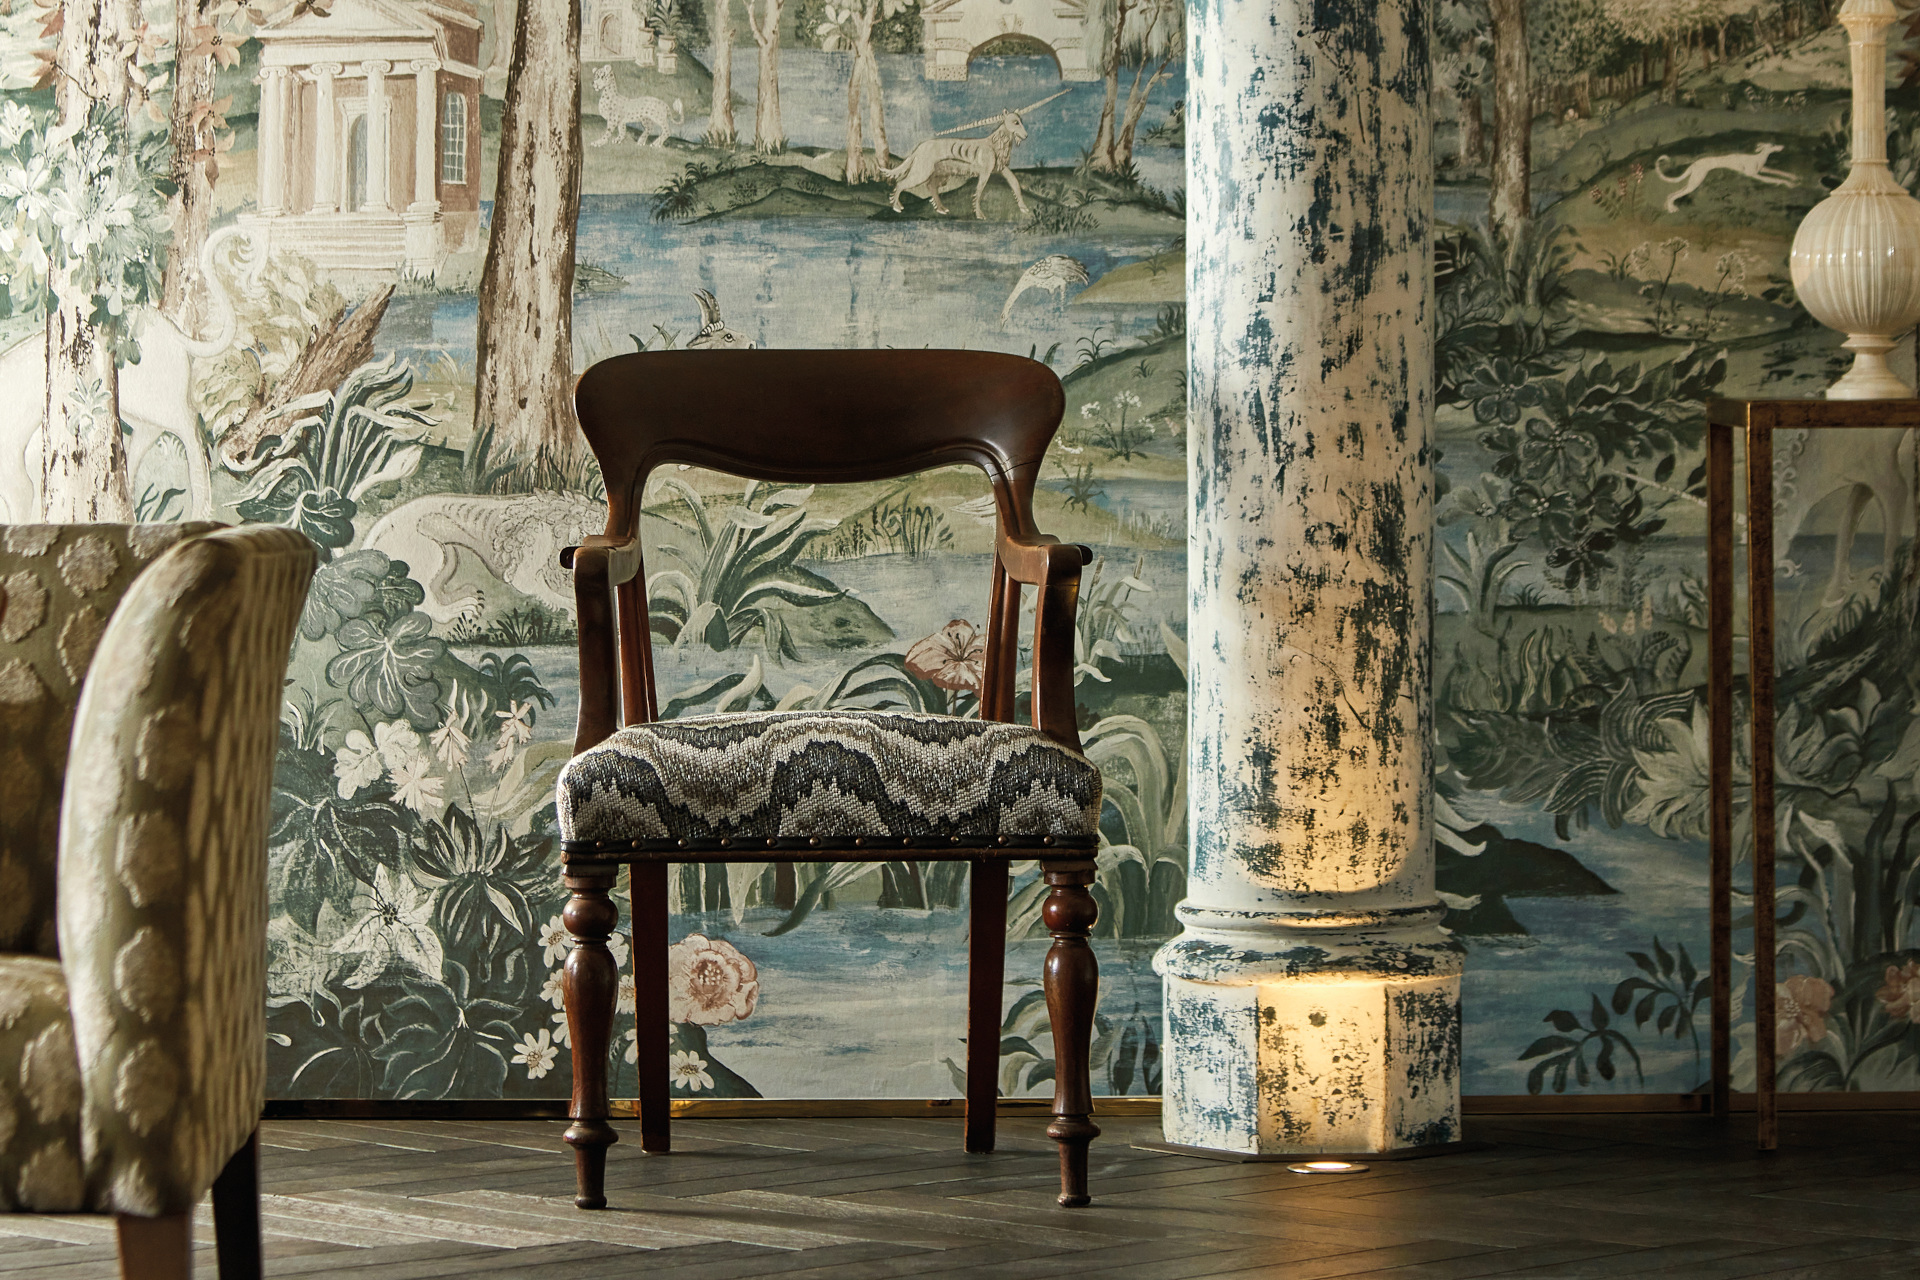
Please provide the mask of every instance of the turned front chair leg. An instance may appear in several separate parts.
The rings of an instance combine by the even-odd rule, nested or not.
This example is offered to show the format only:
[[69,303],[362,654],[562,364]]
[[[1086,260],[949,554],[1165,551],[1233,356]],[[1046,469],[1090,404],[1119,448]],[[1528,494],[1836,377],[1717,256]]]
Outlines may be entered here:
[[564,965],[564,992],[573,1068],[573,1087],[570,1113],[573,1122],[564,1135],[575,1151],[578,1188],[575,1203],[581,1209],[605,1208],[604,1182],[606,1149],[618,1139],[610,1125],[607,1069],[618,988],[618,968],[607,944],[619,919],[610,892],[616,881],[615,869],[569,870],[563,879],[572,895],[563,912],[563,921],[575,942]]
[[1087,887],[1094,882],[1095,866],[1093,860],[1059,860],[1043,861],[1043,873],[1050,890],[1042,908],[1042,921],[1054,940],[1045,962],[1044,978],[1056,1063],[1053,1119],[1046,1132],[1059,1144],[1061,1164],[1061,1206],[1074,1207],[1088,1205],[1087,1164],[1089,1142],[1101,1132],[1091,1119],[1090,1043],[1098,991],[1098,965],[1088,939],[1098,916],[1098,907]]

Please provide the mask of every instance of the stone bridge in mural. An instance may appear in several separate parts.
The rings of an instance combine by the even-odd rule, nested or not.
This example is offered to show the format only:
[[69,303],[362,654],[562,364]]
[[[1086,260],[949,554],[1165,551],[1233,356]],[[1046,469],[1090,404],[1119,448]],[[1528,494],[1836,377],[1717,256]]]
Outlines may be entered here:
[[924,23],[925,77],[930,80],[966,80],[971,59],[991,54],[1052,56],[1064,81],[1084,81],[1098,78],[1098,71],[1090,65],[1084,45],[1085,8],[1082,0],[929,0],[921,9]]

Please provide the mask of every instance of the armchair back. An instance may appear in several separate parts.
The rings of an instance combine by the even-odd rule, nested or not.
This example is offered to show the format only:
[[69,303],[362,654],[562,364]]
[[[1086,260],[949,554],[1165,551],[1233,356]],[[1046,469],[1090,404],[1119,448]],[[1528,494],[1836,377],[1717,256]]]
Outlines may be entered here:
[[202,523],[137,525],[0,525],[0,953],[58,955],[55,900],[59,816],[77,699],[107,622],[138,575],[167,549],[220,526]]
[[697,465],[757,480],[836,483],[889,479],[948,464],[978,465],[990,479],[998,517],[980,712],[989,720],[1014,718],[1021,584],[1037,587],[1032,722],[1069,747],[1080,746],[1072,708],[1073,616],[1080,568],[1091,560],[1091,551],[1038,533],[1031,504],[1042,461],[1063,415],[1064,393],[1054,372],[1036,361],[1003,353],[944,350],[693,350],[629,354],[597,363],[580,378],[575,395],[576,413],[605,481],[609,513],[606,534],[570,550],[578,603],[582,668],[577,752],[598,743],[623,723],[649,722],[658,715],[638,518],[649,474],[664,463]]

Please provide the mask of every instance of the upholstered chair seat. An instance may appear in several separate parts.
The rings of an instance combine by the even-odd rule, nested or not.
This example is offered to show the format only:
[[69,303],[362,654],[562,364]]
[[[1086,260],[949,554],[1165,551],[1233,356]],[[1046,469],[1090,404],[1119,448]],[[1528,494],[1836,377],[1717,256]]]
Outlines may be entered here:
[[266,871],[265,826],[287,656],[316,560],[311,542],[287,528],[203,525],[0,525],[0,1210],[117,1214],[126,1275],[186,1278],[194,1207],[213,1189],[223,1277],[260,1274],[254,1137],[264,1100]]
[[865,711],[791,711],[715,715],[627,726],[570,761],[560,776],[558,815],[563,839],[643,846],[659,842],[701,847],[728,842],[790,847],[826,838],[894,844],[988,846],[1006,837],[1027,844],[1049,840],[1094,842],[1102,797],[1099,771],[1086,757],[1030,725],[934,715]]

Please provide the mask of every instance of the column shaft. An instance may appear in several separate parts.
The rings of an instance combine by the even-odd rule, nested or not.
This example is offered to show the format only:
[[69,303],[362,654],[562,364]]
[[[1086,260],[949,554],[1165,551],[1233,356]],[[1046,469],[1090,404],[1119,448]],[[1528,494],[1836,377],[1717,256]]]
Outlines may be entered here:
[[1189,12],[1188,264],[1190,392],[1190,878],[1180,934],[1155,960],[1168,982],[1164,1123],[1169,1141],[1243,1152],[1378,1151],[1457,1138],[1460,950],[1440,927],[1432,851],[1430,637],[1432,575],[1431,224],[1433,211],[1428,6],[1421,0],[1326,5],[1323,0],[1196,0]]
[[385,77],[391,69],[391,64],[383,61],[368,61],[362,65],[367,79],[367,173],[365,210],[385,213],[391,209],[389,198],[390,172],[390,110]]
[[335,79],[343,69],[339,64],[315,64],[311,69],[316,81],[315,178],[314,213],[337,213],[340,204],[339,181],[340,164],[338,155],[336,86]]
[[262,68],[257,145],[259,189],[257,199],[258,211],[265,216],[276,216],[285,212],[288,136],[288,118],[286,90],[290,78],[287,67]]
[[438,162],[437,133],[437,77],[438,63],[430,61],[416,61],[411,64],[415,83],[414,193],[411,210],[417,212],[437,211],[437,184]]

